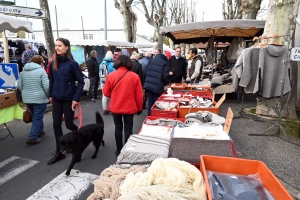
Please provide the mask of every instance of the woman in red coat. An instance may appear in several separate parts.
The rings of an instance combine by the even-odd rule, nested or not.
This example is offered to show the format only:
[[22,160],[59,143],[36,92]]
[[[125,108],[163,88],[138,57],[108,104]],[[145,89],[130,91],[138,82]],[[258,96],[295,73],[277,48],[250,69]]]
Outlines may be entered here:
[[[133,127],[133,118],[135,113],[140,114],[142,113],[143,98],[142,87],[141,82],[139,76],[135,73],[130,71],[133,65],[132,61],[129,57],[125,55],[121,55],[114,61],[114,66],[117,70],[111,73],[107,76],[105,85],[103,91],[104,96],[111,97],[109,108],[110,112],[112,113],[115,125],[115,137],[117,149],[115,153],[118,156],[124,144],[125,144],[132,133]],[[123,144],[123,119],[124,121],[125,142]]]

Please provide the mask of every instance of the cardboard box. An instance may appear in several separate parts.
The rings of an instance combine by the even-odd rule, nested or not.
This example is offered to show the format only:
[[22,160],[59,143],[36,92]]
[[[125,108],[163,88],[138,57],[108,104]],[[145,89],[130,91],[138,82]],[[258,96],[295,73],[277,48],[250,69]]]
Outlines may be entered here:
[[0,94],[0,109],[6,108],[17,104],[18,102],[16,97],[16,93],[14,92],[10,92],[5,94]]

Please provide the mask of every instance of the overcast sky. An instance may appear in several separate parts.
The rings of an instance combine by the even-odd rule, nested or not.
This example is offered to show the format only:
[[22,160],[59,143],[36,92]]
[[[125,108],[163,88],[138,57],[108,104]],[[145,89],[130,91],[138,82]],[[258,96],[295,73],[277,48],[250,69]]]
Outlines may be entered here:
[[[48,0],[50,11],[51,21],[52,25],[52,29],[56,29],[55,10],[55,6],[57,7],[57,11],[58,25],[59,30],[63,29],[78,30],[82,30],[81,16],[83,17],[84,29],[99,29],[104,27],[104,0]],[[197,16],[197,21],[201,21],[204,13],[204,21],[222,20],[222,4],[223,0],[195,0],[197,4],[196,6]],[[107,0],[107,29],[123,29],[123,20],[122,16],[118,10],[114,6],[114,0]],[[134,10],[138,17],[137,28],[137,34],[151,36],[153,35],[153,27],[149,25],[146,21],[144,16],[142,12],[135,8]],[[39,0],[16,0],[16,6],[25,6],[34,8],[39,8]],[[29,21],[32,21],[34,30],[42,30],[42,20],[36,19],[28,18]],[[146,2],[150,3],[150,0],[146,0]],[[265,5],[268,0],[264,0]]]

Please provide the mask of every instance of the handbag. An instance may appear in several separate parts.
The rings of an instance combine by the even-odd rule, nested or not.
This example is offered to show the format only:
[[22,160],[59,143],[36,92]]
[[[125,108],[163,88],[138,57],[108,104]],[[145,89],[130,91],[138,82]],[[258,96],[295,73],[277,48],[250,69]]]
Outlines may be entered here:
[[23,120],[25,123],[29,123],[32,122],[32,115],[29,109],[27,108],[23,116]]

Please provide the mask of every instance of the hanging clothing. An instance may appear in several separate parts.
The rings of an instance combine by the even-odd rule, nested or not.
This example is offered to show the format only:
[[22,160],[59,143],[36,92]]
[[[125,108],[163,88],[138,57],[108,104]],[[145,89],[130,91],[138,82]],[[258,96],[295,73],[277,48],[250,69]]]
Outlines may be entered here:
[[94,46],[94,50],[96,51],[98,55],[97,60],[100,64],[101,63],[105,56],[105,51],[106,53],[104,46]]
[[[281,82],[285,77],[285,82],[283,91],[283,95],[291,91],[290,74],[290,64],[285,65],[283,62],[287,57],[288,51],[286,47],[284,46],[269,45],[261,49],[259,55],[259,64],[258,71],[253,93],[259,97],[266,98],[270,98],[277,97],[281,96],[281,92],[282,82]],[[288,70],[286,74],[285,70]],[[286,75],[284,78],[284,73]]]
[[80,65],[81,64],[85,62],[84,49],[82,46],[71,46],[71,52],[75,61]]
[[[239,85],[245,88],[245,93],[253,93],[254,88],[257,76],[258,67],[259,63],[259,58],[260,48],[248,48],[244,55],[245,59],[244,60],[242,73]],[[246,55],[247,53],[247,57]]]
[[228,60],[230,63],[234,63],[236,62],[238,57],[237,54],[238,49],[239,49],[244,41],[244,39],[240,37],[236,38],[234,38],[231,43],[227,52],[226,56]]
[[206,59],[208,60],[206,60],[207,64],[209,64],[213,63],[214,59],[213,61],[214,51],[214,43],[213,38],[211,38],[208,40],[208,44],[206,49],[205,50]]

